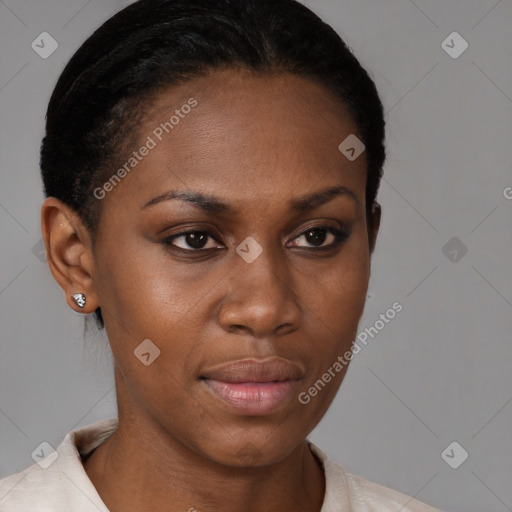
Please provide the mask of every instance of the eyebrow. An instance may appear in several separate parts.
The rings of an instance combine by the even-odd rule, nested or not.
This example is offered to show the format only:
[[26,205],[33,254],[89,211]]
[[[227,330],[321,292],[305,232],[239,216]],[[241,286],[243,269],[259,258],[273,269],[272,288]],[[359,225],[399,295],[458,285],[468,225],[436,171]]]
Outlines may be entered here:
[[[230,205],[213,196],[191,191],[169,191],[152,199],[141,208],[145,209],[164,201],[177,199],[191,204],[207,212],[218,214],[233,214],[237,211]],[[314,209],[328,202],[336,197],[344,195],[350,197],[356,204],[360,205],[360,202],[356,195],[349,189],[343,186],[336,186],[326,188],[310,194],[289,201],[291,212],[300,213]]]

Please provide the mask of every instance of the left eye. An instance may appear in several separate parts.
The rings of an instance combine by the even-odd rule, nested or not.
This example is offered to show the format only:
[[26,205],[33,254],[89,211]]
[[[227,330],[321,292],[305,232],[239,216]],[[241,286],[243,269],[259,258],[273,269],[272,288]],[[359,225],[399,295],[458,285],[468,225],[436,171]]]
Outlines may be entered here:
[[[297,237],[292,242],[294,247],[304,247],[308,248],[315,247],[324,248],[336,246],[349,236],[340,230],[326,226],[321,227],[314,227],[307,230]],[[304,239],[309,245],[298,245],[298,240]],[[323,245],[326,240],[332,241],[326,245]]]

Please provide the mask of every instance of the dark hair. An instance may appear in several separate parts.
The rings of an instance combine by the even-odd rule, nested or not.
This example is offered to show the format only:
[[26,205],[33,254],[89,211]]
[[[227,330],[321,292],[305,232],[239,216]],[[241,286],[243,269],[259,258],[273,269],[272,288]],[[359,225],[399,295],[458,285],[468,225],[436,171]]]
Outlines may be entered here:
[[[131,143],[143,110],[140,105],[162,88],[183,83],[219,68],[240,67],[263,73],[288,72],[308,77],[330,89],[349,109],[364,144],[367,163],[366,205],[368,222],[371,222],[371,209],[376,197],[385,160],[383,108],[373,81],[338,34],[309,9],[294,0],[140,0],[123,9],[107,21],[90,36],[69,61],[58,81],[49,103],[46,119],[46,132],[41,149],[41,170],[46,196],[54,196],[73,208],[80,216],[94,238],[100,215],[100,202],[92,192],[110,177],[113,163],[118,159],[121,148]],[[103,318],[99,307],[95,312],[98,326],[103,327]]]

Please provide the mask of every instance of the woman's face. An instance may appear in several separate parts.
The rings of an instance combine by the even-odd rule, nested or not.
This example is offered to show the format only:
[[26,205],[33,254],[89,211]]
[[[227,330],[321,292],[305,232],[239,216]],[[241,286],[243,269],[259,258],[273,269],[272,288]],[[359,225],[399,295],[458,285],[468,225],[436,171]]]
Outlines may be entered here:
[[[94,248],[93,294],[101,307],[116,365],[119,417],[151,426],[196,454],[227,465],[263,465],[282,459],[304,440],[326,412],[344,376],[346,366],[306,403],[305,394],[352,345],[364,306],[370,270],[370,252],[365,211],[366,160],[364,153],[352,162],[337,149],[342,140],[358,131],[344,106],[323,87],[304,78],[288,75],[264,76],[226,69],[160,93],[137,130],[139,143],[119,159],[129,172],[106,191],[101,203],[101,221]],[[185,197],[171,199],[172,194],[189,194]],[[336,187],[337,193],[320,194]]]

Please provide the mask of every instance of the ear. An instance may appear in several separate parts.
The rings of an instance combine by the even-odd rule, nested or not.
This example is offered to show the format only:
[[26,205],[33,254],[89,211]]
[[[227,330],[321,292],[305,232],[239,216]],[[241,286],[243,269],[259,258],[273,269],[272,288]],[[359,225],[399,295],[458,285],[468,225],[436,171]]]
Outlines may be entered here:
[[[52,274],[65,293],[67,305],[75,311],[86,314],[94,312],[99,305],[96,297],[96,293],[93,282],[94,268],[94,261],[92,251],[92,239],[87,229],[76,212],[63,202],[53,197],[49,197],[44,202],[41,209],[41,228],[46,250],[47,259]],[[85,305],[82,309],[76,305],[72,298],[74,293],[81,293],[85,295],[86,301]]]
[[372,254],[374,250],[376,243],[378,232],[380,227],[381,215],[381,207],[378,202],[374,201],[372,206],[371,219],[370,225],[371,231],[368,235],[369,235],[370,254]]

